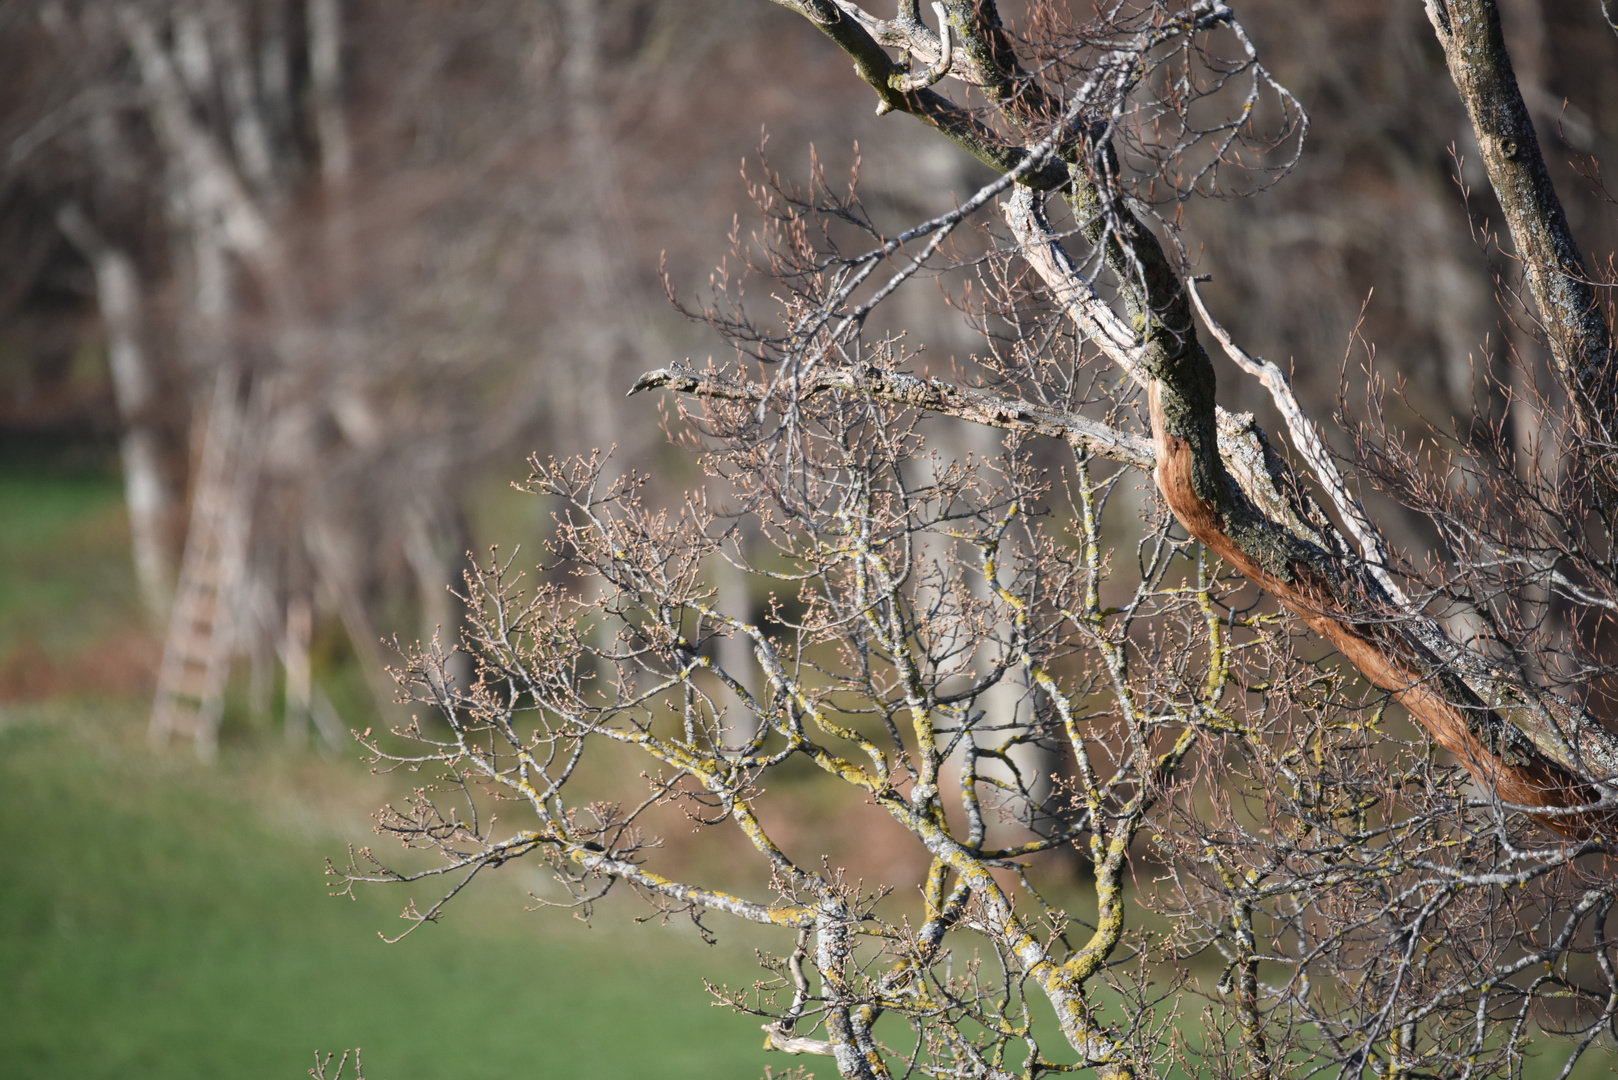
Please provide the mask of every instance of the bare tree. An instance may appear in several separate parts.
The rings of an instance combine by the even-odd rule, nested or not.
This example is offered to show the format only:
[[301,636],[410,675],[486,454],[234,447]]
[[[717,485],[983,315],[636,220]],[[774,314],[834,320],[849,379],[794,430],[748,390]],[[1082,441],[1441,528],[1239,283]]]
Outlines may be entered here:
[[[1384,421],[1394,397],[1370,358],[1351,354],[1331,426],[1304,411],[1281,368],[1247,354],[1202,301],[1190,261],[1200,196],[1257,196],[1297,160],[1308,119],[1225,3],[1032,6],[1013,25],[987,0],[900,4],[890,20],[845,0],[779,0],[843,50],[884,111],[908,113],[996,171],[997,178],[947,212],[894,232],[818,172],[802,190],[770,173],[752,188],[764,224],[736,250],[779,307],[745,307],[734,269],[697,313],[737,350],[733,365],[649,371],[633,388],[678,394],[685,440],[727,498],[659,499],[643,475],[535,458],[528,489],[558,509],[549,555],[532,580],[493,560],[470,573],[472,685],[453,690],[443,648],[412,655],[403,685],[445,723],[363,740],[380,762],[441,769],[443,778],[380,816],[380,831],[443,856],[429,871],[394,872],[366,850],[333,872],[342,884],[452,877],[440,900],[405,917],[420,926],[481,872],[527,856],[547,862],[567,892],[540,900],[588,910],[616,884],[709,931],[713,912],[781,929],[755,987],[715,993],[762,1020],[770,1048],[833,1057],[840,1076],[1035,1076],[1084,1068],[1114,1078],[1184,1069],[1214,1075],[1518,1076],[1541,1053],[1565,1076],[1589,1049],[1617,1037],[1613,856],[1618,854],[1618,739],[1607,728],[1613,695],[1615,452],[1610,295],[1579,254],[1545,164],[1490,0],[1429,0],[1427,10],[1504,215],[1515,267],[1501,291],[1549,354],[1551,394],[1524,394],[1532,379],[1480,376],[1540,429],[1526,447],[1488,415],[1412,430]],[[793,830],[785,777],[804,767],[908,837],[926,871],[859,879],[837,867],[851,840]],[[982,336],[952,382],[916,371],[923,342],[890,319],[895,296],[940,286]],[[681,817],[752,852],[754,873],[686,881],[660,861],[656,835]],[[1290,456],[1248,416],[1220,409],[1197,321],[1284,417]],[[1355,475],[1427,522],[1430,550],[1398,552],[1356,495]],[[707,574],[717,558],[739,566],[772,592],[767,613],[738,618]],[[947,419],[1003,432],[998,455],[934,454],[928,434]],[[1040,876],[1061,848],[1085,860],[1084,898],[1060,910]],[[631,801],[610,777],[626,751],[649,786]],[[745,642],[763,678],[743,677],[719,642]],[[1060,777],[1040,776],[1021,746],[1060,756]],[[732,543],[741,527],[760,539],[745,556]]]

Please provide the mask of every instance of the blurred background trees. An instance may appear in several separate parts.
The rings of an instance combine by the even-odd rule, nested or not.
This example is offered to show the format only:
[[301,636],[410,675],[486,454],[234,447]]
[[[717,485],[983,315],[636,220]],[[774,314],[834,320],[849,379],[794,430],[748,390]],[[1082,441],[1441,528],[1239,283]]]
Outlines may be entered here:
[[[797,32],[773,5],[729,0],[674,5],[634,0],[385,5],[354,0],[175,0],[159,3],[29,2],[1,11],[0,188],[0,429],[9,443],[118,442],[142,596],[169,653],[157,723],[211,742],[233,660],[259,712],[279,694],[294,739],[312,715],[333,738],[341,730],[308,659],[311,636],[340,626],[380,709],[391,698],[379,637],[452,635],[464,552],[486,541],[477,499],[527,451],[617,445],[638,460],[662,444],[647,405],[621,401],[637,372],[716,345],[664,301],[660,257],[677,292],[688,297],[720,260],[741,189],[736,165],[757,148],[762,124],[796,167],[810,142],[828,162],[846,162],[856,141],[884,144],[864,165],[861,194],[878,219],[942,210],[984,177],[981,167],[896,118],[867,116],[832,49]],[[1194,207],[1209,300],[1263,356],[1340,355],[1357,322],[1387,368],[1408,378],[1410,410],[1486,418],[1507,407],[1498,389],[1520,377],[1507,358],[1536,349],[1530,333],[1500,315],[1495,294],[1513,270],[1478,234],[1491,209],[1466,122],[1418,4],[1355,2],[1309,12],[1262,0],[1242,13],[1279,77],[1307,106],[1314,124],[1301,166],[1266,200],[1203,201]],[[1594,251],[1613,247],[1614,217],[1569,165],[1617,136],[1618,69],[1598,4],[1503,3],[1521,80],[1575,225]],[[1317,413],[1331,411],[1335,372],[1301,371],[1297,393]],[[929,325],[931,347],[970,348],[962,326]],[[1266,411],[1253,386],[1234,384],[1228,407]],[[1425,544],[1418,522],[1388,523],[1396,544]],[[1533,439],[1527,416],[1510,429],[1519,444]]]

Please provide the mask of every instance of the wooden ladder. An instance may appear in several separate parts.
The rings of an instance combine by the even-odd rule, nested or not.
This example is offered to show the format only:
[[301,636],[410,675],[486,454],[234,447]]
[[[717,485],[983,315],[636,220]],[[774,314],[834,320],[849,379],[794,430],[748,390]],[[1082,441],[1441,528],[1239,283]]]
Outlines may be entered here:
[[250,530],[257,449],[255,408],[240,404],[240,374],[232,369],[219,372],[204,439],[183,557],[168,629],[149,731],[153,743],[166,746],[174,736],[191,737],[200,758],[211,761],[217,754],[218,734],[235,638]]

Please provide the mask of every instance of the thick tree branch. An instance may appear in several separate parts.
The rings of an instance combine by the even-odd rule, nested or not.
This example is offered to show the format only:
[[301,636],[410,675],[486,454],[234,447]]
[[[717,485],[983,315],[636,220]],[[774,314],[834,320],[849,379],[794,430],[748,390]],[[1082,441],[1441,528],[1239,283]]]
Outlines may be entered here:
[[1572,701],[1542,690],[1532,693],[1528,702],[1508,675],[1496,669],[1487,658],[1465,648],[1408,596],[1389,571],[1391,558],[1386,541],[1346,483],[1320,433],[1294,397],[1288,379],[1276,364],[1252,357],[1241,349],[1207,310],[1193,280],[1187,285],[1199,314],[1232,361],[1263,384],[1288,425],[1289,434],[1360,547],[1365,560],[1365,571],[1374,577],[1392,603],[1405,614],[1407,629],[1432,655],[1449,663],[1477,698],[1500,707],[1509,703],[1520,705],[1514,721],[1540,751],[1571,772],[1591,779],[1602,793],[1618,792],[1618,744],[1591,713]]
[[[1136,433],[1123,431],[1082,416],[1033,405],[978,388],[967,388],[867,365],[863,370],[848,368],[815,371],[797,390],[803,397],[831,391],[843,391],[967,420],[1002,430],[1058,438],[1092,454],[1142,469],[1151,468],[1153,459],[1149,442]],[[771,394],[768,384],[730,381],[714,373],[701,373],[678,366],[647,372],[636,381],[629,394],[657,388],[713,399],[762,403]]]
[[[1121,367],[1145,383],[1149,394],[1158,487],[1183,526],[1333,644],[1375,685],[1390,692],[1497,797],[1508,804],[1553,810],[1597,805],[1603,784],[1618,774],[1616,741],[1590,717],[1566,709],[1560,717],[1525,712],[1521,722],[1534,737],[1500,715],[1460,674],[1462,648],[1434,648],[1448,641],[1426,618],[1387,593],[1364,561],[1352,556],[1336,530],[1322,520],[1312,536],[1296,527],[1313,519],[1307,512],[1278,516],[1277,507],[1300,505],[1302,487],[1278,456],[1268,454],[1263,468],[1227,469],[1213,394],[1214,374],[1189,320],[1189,301],[1155,237],[1119,205],[1105,207],[1118,221],[1136,262],[1134,309],[1146,332],[1129,344],[1118,342],[1116,317],[1105,314],[1106,305],[1077,271],[1037,211],[1037,195],[1021,190],[1003,202],[1004,213],[1030,264],[1080,327]],[[1570,835],[1587,836],[1612,829],[1610,813],[1564,816],[1552,813],[1546,823]],[[1080,192],[1077,200],[1100,206],[1101,192]]]
[[[1546,331],[1553,359],[1570,395],[1581,437],[1600,441],[1610,458],[1618,431],[1618,371],[1614,371],[1611,333],[1548,171],[1503,38],[1498,9],[1494,0],[1426,0],[1426,9],[1478,139],[1485,168],[1502,209]],[[1610,465],[1598,480],[1610,488],[1615,483]]]
[[1292,391],[1289,379],[1275,363],[1255,358],[1242,349],[1207,309],[1196,286],[1196,278],[1188,281],[1189,294],[1200,317],[1231,360],[1246,373],[1258,379],[1285,420],[1294,445],[1304,457],[1338,512],[1345,526],[1355,538],[1371,572],[1392,600],[1402,605],[1409,604],[1409,599],[1388,571],[1391,560],[1385,538],[1366,513],[1359,499],[1352,494],[1318,430],[1303,410]]
[[[878,113],[906,112],[931,126],[974,157],[1000,172],[1012,171],[1028,156],[1025,148],[1009,144],[1000,135],[950,99],[929,88],[906,90],[911,76],[904,65],[893,60],[866,24],[873,20],[858,18],[830,0],[773,0],[805,17],[851,57],[859,77],[874,89],[879,97]],[[1039,190],[1050,190],[1067,182],[1068,169],[1061,161],[1054,158],[1031,170],[1023,182]],[[959,20],[952,10],[952,21],[959,33]]]

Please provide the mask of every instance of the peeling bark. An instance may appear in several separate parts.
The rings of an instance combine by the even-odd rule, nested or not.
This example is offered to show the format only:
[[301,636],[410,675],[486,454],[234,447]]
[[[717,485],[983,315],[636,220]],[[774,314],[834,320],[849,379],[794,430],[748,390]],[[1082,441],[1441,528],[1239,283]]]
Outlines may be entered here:
[[[1435,654],[1433,644],[1444,639],[1422,613],[1397,603],[1317,509],[1300,504],[1302,485],[1276,454],[1262,447],[1263,468],[1238,469],[1239,483],[1226,467],[1228,442],[1208,435],[1219,424],[1213,391],[1214,373],[1189,321],[1185,290],[1168,266],[1157,239],[1137,224],[1128,228],[1133,255],[1145,269],[1134,277],[1141,291],[1133,303],[1148,327],[1139,344],[1120,349],[1113,332],[1097,336],[1089,328],[1106,324],[1105,305],[1071,269],[1034,208],[1035,196],[1021,191],[1006,202],[1006,216],[1035,269],[1094,342],[1148,386],[1157,487],[1187,531],[1277,599],[1341,651],[1374,685],[1391,693],[1500,800],[1521,806],[1563,809],[1598,803],[1618,756],[1613,739],[1591,717],[1577,717],[1574,736],[1594,749],[1581,760],[1555,757],[1489,705],[1456,671],[1451,658],[1465,653],[1459,644]],[[1612,829],[1612,814],[1544,818],[1553,828],[1579,838]],[[1122,220],[1129,212],[1114,205],[1109,211]]]

